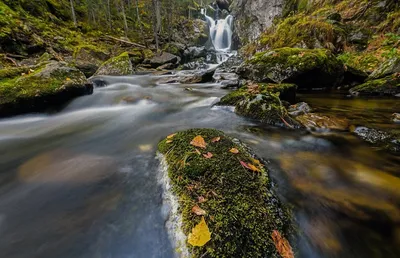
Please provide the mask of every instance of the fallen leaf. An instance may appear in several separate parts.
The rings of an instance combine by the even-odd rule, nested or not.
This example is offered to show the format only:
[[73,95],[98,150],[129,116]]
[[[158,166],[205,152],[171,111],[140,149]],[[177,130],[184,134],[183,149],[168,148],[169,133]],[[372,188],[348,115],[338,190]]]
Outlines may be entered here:
[[71,79],[67,77],[66,80],[67,81],[71,81]]
[[168,144],[174,142],[171,140],[167,140],[166,143]]
[[195,152],[199,155],[201,155],[201,152],[197,149],[195,149]]
[[230,149],[230,152],[236,154],[240,153],[239,152],[239,150],[235,148]]
[[251,169],[245,162],[241,161],[240,162],[240,163],[243,167],[247,169]]
[[256,165],[257,166],[262,167],[263,166],[259,160],[251,158],[252,163]]
[[196,136],[190,143],[192,145],[196,147],[202,148],[205,149],[206,147],[206,143],[203,137],[199,135],[200,136]]
[[192,233],[189,233],[188,238],[188,243],[193,246],[204,246],[207,242],[211,240],[211,233],[204,219],[204,217],[203,216],[199,224],[195,226],[192,230]]
[[213,154],[210,152],[206,153],[208,154],[203,154],[203,156],[207,159],[209,159],[213,157]]
[[150,144],[145,144],[143,145],[139,145],[139,147],[140,151],[145,152],[151,151],[152,147],[152,145]]
[[211,140],[212,143],[219,142],[221,138],[222,137],[216,137]]
[[283,258],[294,258],[294,254],[292,249],[287,239],[284,238],[277,230],[273,230],[272,234],[271,235],[274,242],[276,248],[278,252],[281,256]]
[[202,209],[198,206],[196,205],[197,206],[193,206],[192,211],[194,214],[201,216],[206,215],[206,211]]
[[254,172],[260,172],[260,168],[259,170],[257,167],[250,163],[246,164],[248,165],[249,169],[253,171]]
[[177,133],[169,135],[168,134],[167,139],[172,139],[176,134]]
[[198,203],[203,203],[207,201],[203,196],[199,196],[198,199]]

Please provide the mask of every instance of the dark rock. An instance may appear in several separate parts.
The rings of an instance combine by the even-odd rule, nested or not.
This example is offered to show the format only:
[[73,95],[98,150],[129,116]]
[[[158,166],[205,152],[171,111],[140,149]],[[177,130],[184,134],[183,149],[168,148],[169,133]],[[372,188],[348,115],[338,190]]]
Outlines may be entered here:
[[[79,46],[75,49],[74,56],[74,62],[76,67],[84,73],[86,77],[90,77],[94,74],[95,74],[98,69],[102,64],[104,62],[109,58],[109,55],[101,50],[95,49],[93,47],[83,46]],[[46,58],[44,59],[52,58],[49,56],[43,56],[40,58]]]
[[95,74],[95,76],[104,75],[120,76],[125,75],[130,75],[134,73],[133,68],[128,52],[125,52],[120,55],[116,57],[110,59],[103,63],[100,67]]
[[381,148],[396,153],[400,152],[400,137],[398,134],[397,136],[388,132],[386,132],[379,130],[362,126],[356,126],[358,127],[353,127],[349,130],[365,141]]
[[244,78],[259,82],[292,83],[298,85],[300,89],[327,88],[336,86],[342,82],[344,71],[344,66],[329,50],[321,49],[312,49],[284,48],[258,53],[238,68],[237,72]]
[[295,117],[301,115],[307,114],[311,112],[312,110],[311,108],[308,104],[304,102],[301,102],[294,105],[291,105],[288,109],[288,111],[290,115]]
[[171,70],[176,68],[177,66],[177,64],[169,63],[165,63],[167,64],[162,65],[157,68],[159,70],[165,70],[163,69],[167,70]]
[[153,68],[158,68],[158,67],[168,63],[178,64],[178,56],[165,52],[164,52],[160,55],[158,55],[149,60],[148,62],[151,66]]
[[392,121],[395,123],[400,123],[400,113],[396,113],[392,114]]
[[192,70],[207,69],[208,65],[205,60],[205,58],[200,58],[191,62],[185,63],[182,67],[183,70]]
[[364,83],[367,78],[368,78],[368,74],[363,71],[357,69],[349,66],[347,66],[345,67],[344,78],[342,84],[344,85],[348,85],[353,86],[362,83]]
[[197,83],[203,83],[210,82],[213,80],[213,76],[216,70],[217,69],[210,69],[208,70],[196,71],[196,72],[183,76],[178,80],[182,83],[190,84]]
[[357,29],[353,31],[348,35],[348,42],[352,44],[357,45],[357,47],[359,50],[363,50],[368,46],[368,42],[371,36],[371,34],[368,30],[362,29]]
[[234,55],[230,57],[218,67],[219,69],[219,70],[230,73],[234,73],[243,62],[244,61],[242,57],[239,55]]

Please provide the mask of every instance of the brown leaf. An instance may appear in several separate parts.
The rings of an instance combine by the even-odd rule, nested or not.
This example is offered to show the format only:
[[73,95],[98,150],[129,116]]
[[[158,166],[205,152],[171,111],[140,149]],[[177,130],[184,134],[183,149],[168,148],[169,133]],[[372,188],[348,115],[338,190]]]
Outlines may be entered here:
[[169,135],[168,134],[167,139],[172,139],[176,134],[177,133]]
[[208,154],[203,154],[203,156],[207,159],[209,159],[213,157],[213,154],[210,152],[206,153]]
[[239,150],[235,148],[230,149],[230,152],[236,154],[240,153],[239,152]]
[[197,215],[200,216],[206,215],[206,211],[200,208],[200,207],[196,205],[192,208],[192,212]]
[[289,243],[288,240],[283,237],[277,230],[273,230],[271,236],[274,242],[276,248],[278,252],[281,256],[283,258],[294,258],[294,254],[292,248]]
[[203,203],[207,201],[203,196],[199,196],[198,199],[198,203]]
[[221,137],[216,137],[211,140],[212,143],[219,142],[221,139]]
[[202,148],[205,149],[206,147],[206,143],[203,137],[199,135],[200,136],[196,136],[190,143],[192,145],[196,147]]

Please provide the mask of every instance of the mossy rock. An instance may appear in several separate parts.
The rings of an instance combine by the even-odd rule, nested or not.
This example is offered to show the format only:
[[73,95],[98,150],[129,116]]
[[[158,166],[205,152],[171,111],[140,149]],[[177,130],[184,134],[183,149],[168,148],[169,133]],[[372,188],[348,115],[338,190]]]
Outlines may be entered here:
[[396,95],[400,93],[400,78],[398,74],[395,74],[382,78],[368,81],[351,89],[350,92],[352,95],[359,96],[392,96]]
[[344,66],[329,50],[321,49],[317,49],[281,48],[271,51],[261,52],[254,55],[251,59],[246,61],[238,70],[241,76],[247,79],[260,82],[291,83],[298,85],[300,89],[321,88],[337,86],[343,80]]
[[251,84],[234,91],[223,97],[217,105],[230,105],[235,106],[235,112],[241,115],[251,118],[259,120],[264,123],[280,126],[295,128],[300,127],[299,123],[290,117],[284,104],[280,98],[281,94],[284,97],[289,97],[294,100],[293,93],[295,97],[296,85],[292,84],[264,84],[260,83],[258,84]]
[[7,116],[24,113],[31,112],[41,111],[54,105],[61,105],[76,97],[93,93],[93,86],[87,81],[85,76],[82,72],[75,68],[67,66],[65,63],[54,62],[50,62],[41,66],[16,68],[4,70],[0,70],[1,77],[0,78],[0,116]]
[[400,71],[400,55],[396,56],[387,60],[380,65],[369,77],[369,79],[377,79],[385,77],[395,73],[399,73]]
[[133,74],[133,67],[128,52],[124,52],[118,56],[112,58],[103,63],[100,67],[95,74],[95,76],[105,75],[120,76],[125,75],[129,75]]
[[[193,129],[181,132],[173,136],[163,140],[159,144],[159,150],[164,156],[168,165],[168,175],[171,181],[173,192],[178,196],[182,221],[182,231],[187,236],[202,218],[192,213],[192,208],[197,205],[206,212],[205,219],[211,233],[211,240],[201,247],[193,247],[187,244],[192,257],[280,257],[273,242],[271,235],[274,230],[278,230],[287,239],[292,229],[290,222],[288,210],[282,206],[273,191],[267,169],[242,145],[220,131],[209,129]],[[204,149],[194,147],[190,142],[197,136],[202,136],[207,144]],[[240,161],[251,164],[259,171],[255,171],[245,168]],[[238,151],[237,155],[229,151],[235,147]],[[203,154],[212,153],[212,158],[206,158]],[[199,197],[203,197],[206,200],[199,203]],[[212,140],[219,137],[219,141]]]

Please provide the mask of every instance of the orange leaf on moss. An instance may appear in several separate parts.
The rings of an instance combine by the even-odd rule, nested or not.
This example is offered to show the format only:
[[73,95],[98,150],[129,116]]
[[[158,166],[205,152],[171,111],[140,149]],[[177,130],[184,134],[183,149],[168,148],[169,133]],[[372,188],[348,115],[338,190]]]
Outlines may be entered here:
[[230,149],[230,152],[236,154],[240,153],[239,152],[239,150],[235,148]]
[[292,248],[289,243],[287,239],[282,236],[279,231],[275,230],[274,229],[271,235],[271,236],[274,242],[276,248],[278,252],[281,256],[283,258],[294,258],[294,254]]
[[192,145],[196,147],[202,148],[205,149],[207,144],[206,143],[203,137],[199,135],[195,137],[190,143]]
[[210,152],[206,153],[208,154],[203,154],[203,156],[207,159],[209,159],[213,157],[213,154]]
[[206,215],[206,211],[202,209],[198,206],[197,205],[193,207],[192,210],[193,213],[200,216]]
[[219,142],[221,138],[222,137],[216,137],[211,140],[212,143]]

